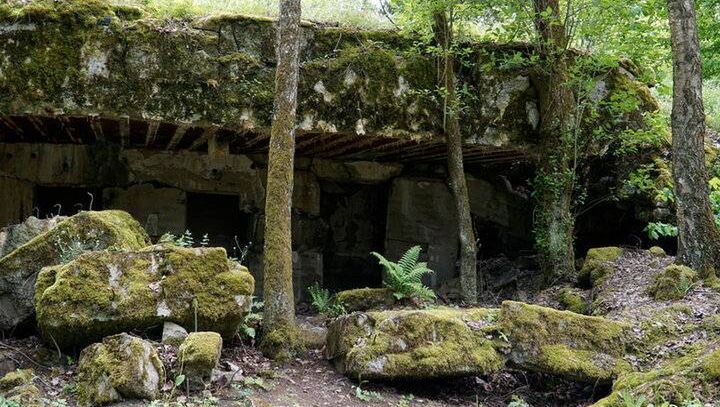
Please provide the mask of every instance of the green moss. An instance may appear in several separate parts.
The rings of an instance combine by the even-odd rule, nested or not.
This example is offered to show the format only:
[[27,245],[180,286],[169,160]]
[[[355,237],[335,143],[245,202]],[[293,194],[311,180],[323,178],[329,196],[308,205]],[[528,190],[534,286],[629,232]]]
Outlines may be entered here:
[[298,354],[305,352],[305,342],[299,328],[294,324],[276,324],[273,329],[263,332],[259,348],[264,355],[272,359],[276,362],[285,363],[289,361]]
[[[620,360],[626,354],[626,342],[630,326],[626,324],[597,317],[586,316],[567,311],[560,311],[539,306],[509,301],[504,301],[500,313],[500,328],[507,337],[512,346],[509,358],[522,367],[541,372],[568,376],[582,381],[605,380],[615,375],[627,366]],[[581,361],[574,368],[562,363],[562,356],[572,351],[572,360]]]
[[365,311],[371,309],[377,309],[392,306],[395,302],[392,290],[385,288],[362,288],[342,291],[337,293],[335,297],[336,302],[342,305],[348,312],[361,311]]
[[388,311],[350,314],[337,319],[330,325],[328,336],[328,355],[335,360],[337,366],[348,375],[354,377],[385,379],[410,378],[426,378],[489,374],[502,368],[505,360],[496,349],[492,337],[496,327],[494,322],[497,318],[497,310],[479,308],[464,310],[444,308],[415,311]]
[[662,349],[666,344],[678,339],[696,329],[696,325],[692,323],[693,310],[686,305],[680,304],[673,304],[671,306],[659,309],[653,312],[650,316],[639,323],[640,335],[633,342],[633,347],[636,353],[640,355],[649,355],[653,360],[658,349]]
[[77,371],[77,396],[81,405],[100,405],[119,401],[125,398],[154,399],[158,397],[165,380],[164,367],[155,350],[150,344],[138,338],[125,334],[107,337],[100,343],[96,343],[83,350],[80,355]]
[[579,290],[569,287],[565,287],[559,291],[557,299],[566,310],[580,314],[588,314],[590,307],[587,299],[583,296]]
[[160,325],[165,321],[175,322],[190,330],[194,330],[196,317],[198,329],[216,331],[229,338],[233,336],[247,311],[254,288],[254,280],[245,268],[231,268],[223,248],[194,249],[160,246],[154,246],[135,252],[96,252],[85,254],[69,264],[44,269],[38,279],[36,291],[36,307],[38,324],[43,335],[49,343],[56,343],[63,348],[83,345],[114,333]]
[[623,255],[624,249],[616,247],[591,248],[587,254],[581,270],[579,279],[584,282],[590,282],[594,286],[600,285],[605,278],[612,274],[614,268],[613,263]]
[[575,350],[565,344],[541,346],[539,356],[540,364],[550,372],[565,377],[573,378],[592,382],[596,381],[609,382],[623,373],[632,371],[631,365],[622,359],[611,357],[604,353],[584,350]]
[[18,369],[5,374],[0,380],[0,391],[7,392],[16,387],[29,384],[33,384],[32,383],[34,372],[30,369]]
[[648,292],[653,298],[659,301],[676,300],[683,298],[692,287],[697,278],[697,273],[686,266],[672,264],[667,267],[660,273],[656,276],[652,286],[649,287]]
[[187,375],[198,378],[209,378],[213,369],[216,367],[219,360],[222,348],[222,339],[220,335],[214,332],[195,332],[188,335],[179,348],[179,353],[183,371]]
[[652,246],[648,251],[653,255],[659,257],[665,257],[666,255],[666,253],[664,249],[658,246]]
[[702,367],[705,373],[709,379],[713,380],[720,379],[720,350],[715,350],[704,358]]
[[120,211],[103,211],[99,212],[82,212],[61,222],[55,227],[39,235],[0,260],[0,279],[4,280],[4,292],[0,289],[0,296],[8,307],[12,306],[14,313],[6,316],[0,311],[0,329],[9,329],[31,315],[34,310],[35,280],[43,267],[69,262],[85,251],[109,249],[116,250],[136,250],[149,244],[149,238],[140,225],[128,213]]

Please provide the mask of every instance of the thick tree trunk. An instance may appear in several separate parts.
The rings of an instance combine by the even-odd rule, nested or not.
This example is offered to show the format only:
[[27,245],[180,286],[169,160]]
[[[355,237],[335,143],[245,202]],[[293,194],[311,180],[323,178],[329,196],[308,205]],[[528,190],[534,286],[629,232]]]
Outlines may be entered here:
[[574,218],[572,211],[572,199],[575,176],[574,162],[575,158],[574,142],[576,125],[574,115],[575,98],[572,90],[568,85],[567,39],[564,27],[561,23],[558,0],[535,0],[534,4],[536,15],[535,26],[541,41],[540,48],[544,58],[544,64],[536,73],[534,79],[538,93],[538,101],[541,120],[539,128],[540,150],[537,172],[534,183],[536,203],[536,210],[534,222],[536,246],[540,260],[540,265],[548,284],[571,280],[575,277],[575,263],[573,242]]
[[439,65],[438,80],[439,85],[445,89],[444,130],[447,145],[449,181],[454,198],[458,217],[458,232],[460,244],[460,282],[462,299],[467,303],[473,304],[477,302],[477,249],[470,208],[469,195],[464,169],[461,132],[460,131],[458,102],[455,87],[454,59],[451,53],[452,38],[453,34],[448,22],[447,13],[444,11],[435,15],[434,29],[435,39],[439,46],[444,50],[444,54]]
[[674,188],[676,199],[678,230],[678,260],[696,270],[704,277],[715,276],[715,266],[720,254],[720,236],[716,227],[709,200],[708,175],[705,162],[704,149],[705,118],[702,94],[702,84],[699,42],[698,38],[694,5],[693,0],[668,0],[668,6],[672,40],[673,70],[672,147]]
[[279,19],[277,23],[277,67],[275,79],[275,100],[269,148],[267,186],[265,206],[264,263],[264,334],[261,341],[261,350],[270,357],[284,359],[290,357],[297,348],[299,341],[295,322],[292,268],[291,209],[293,186],[296,115],[299,66],[299,44],[301,33],[300,25],[301,9],[300,0],[281,0]]

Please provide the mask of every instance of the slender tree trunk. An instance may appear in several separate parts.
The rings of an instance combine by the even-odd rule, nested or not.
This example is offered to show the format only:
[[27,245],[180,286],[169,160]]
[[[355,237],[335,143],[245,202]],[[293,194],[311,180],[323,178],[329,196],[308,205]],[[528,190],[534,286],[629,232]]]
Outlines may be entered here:
[[574,229],[574,217],[572,213],[572,199],[575,176],[574,163],[575,159],[574,132],[576,124],[573,113],[575,102],[574,94],[568,83],[567,37],[559,13],[559,0],[533,0],[536,15],[535,26],[541,40],[540,49],[544,57],[544,63],[533,76],[538,94],[538,101],[541,120],[539,127],[539,140],[540,153],[534,185],[536,202],[536,210],[534,222],[536,246],[540,259],[540,265],[548,284],[571,280],[575,277],[575,266],[573,233]]
[[678,260],[696,270],[704,277],[715,276],[715,266],[720,254],[720,236],[716,227],[709,200],[708,175],[705,162],[704,150],[705,118],[702,94],[702,85],[700,53],[694,6],[693,0],[668,0],[669,19],[671,30],[673,62],[673,71],[672,146],[674,188],[676,199],[678,230]]
[[295,132],[299,67],[299,52],[301,5],[300,0],[281,0],[279,19],[277,23],[277,42],[276,46],[277,62],[275,85],[274,115],[272,120],[268,162],[267,190],[265,204],[264,263],[264,334],[261,341],[261,350],[272,358],[287,359],[298,348],[299,338],[295,320],[292,267],[291,212],[294,168]]
[[459,105],[455,89],[455,79],[454,60],[451,49],[453,38],[452,28],[448,22],[447,12],[435,13],[434,30],[435,40],[444,52],[438,71],[438,81],[440,86],[445,89],[444,130],[447,145],[449,182],[454,197],[458,219],[458,232],[460,244],[460,282],[462,299],[467,303],[477,303],[477,249],[471,214],[468,189],[464,171],[462,143],[459,121]]

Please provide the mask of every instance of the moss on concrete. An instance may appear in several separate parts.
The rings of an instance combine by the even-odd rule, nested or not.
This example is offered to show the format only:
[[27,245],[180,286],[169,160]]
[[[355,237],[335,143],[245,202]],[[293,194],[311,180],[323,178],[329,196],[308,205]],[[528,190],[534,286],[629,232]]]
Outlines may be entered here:
[[356,313],[340,317],[330,324],[328,335],[328,355],[344,373],[352,377],[367,379],[419,379],[490,374],[504,367],[504,358],[495,348],[493,337],[496,328],[497,310],[477,308],[464,310],[447,308],[434,309],[413,311],[391,311]]
[[112,403],[125,399],[141,399],[152,400],[158,398],[162,387],[165,381],[165,373],[163,365],[152,345],[140,339],[123,333],[105,338],[102,342],[91,345],[81,352],[77,370],[77,397],[80,405],[100,405]]
[[212,371],[218,364],[222,348],[222,339],[220,335],[215,332],[193,332],[188,335],[179,348],[179,356],[183,372],[191,378],[204,379],[210,378]]
[[130,252],[93,252],[82,255],[71,263],[44,269],[37,281],[36,304],[38,325],[45,339],[64,348],[84,345],[108,335],[129,330],[149,328],[167,321],[178,323],[190,331],[195,329],[196,315],[198,329],[216,331],[228,338],[233,336],[247,311],[254,288],[254,280],[247,270],[231,269],[224,248],[191,249],[166,246],[153,246],[142,250]]
[[689,267],[681,265],[672,264],[656,275],[653,283],[648,289],[648,293],[655,299],[659,301],[676,300],[682,299],[692,288],[694,283],[697,279],[697,273]]
[[[629,366],[622,359],[626,352],[626,341],[629,330],[628,325],[598,317],[586,316],[567,311],[560,311],[540,306],[508,301],[502,303],[499,322],[501,331],[505,334],[511,344],[510,359],[521,367],[541,372],[565,376],[577,380],[592,382],[597,381],[608,381]],[[572,366],[562,360],[573,360]]]
[[582,294],[581,290],[570,287],[563,287],[558,293],[557,299],[561,306],[566,310],[580,314],[588,314],[590,310],[590,305],[587,298]]
[[605,247],[601,248],[594,248],[589,250],[585,258],[580,274],[579,279],[584,282],[589,282],[593,287],[601,284],[603,280],[613,272],[613,263],[623,255],[624,249],[617,247]]
[[0,260],[0,297],[4,305],[0,310],[0,330],[9,329],[31,316],[34,310],[33,298],[35,293],[35,281],[41,268],[68,262],[87,250],[137,250],[149,244],[149,238],[138,222],[125,212],[114,211],[82,212],[60,223],[48,231],[37,236]]
[[360,289],[355,289],[338,292],[335,296],[336,302],[344,307],[346,311],[350,312],[359,311],[363,311],[388,307],[393,305],[395,301],[392,290],[385,288],[362,288]]

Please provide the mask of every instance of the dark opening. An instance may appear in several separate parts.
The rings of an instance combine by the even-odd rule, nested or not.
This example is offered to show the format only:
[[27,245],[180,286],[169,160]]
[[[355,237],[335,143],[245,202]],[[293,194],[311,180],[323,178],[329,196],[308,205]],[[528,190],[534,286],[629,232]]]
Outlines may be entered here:
[[191,232],[197,243],[201,242],[203,236],[207,234],[210,246],[226,248],[230,257],[236,255],[235,250],[235,237],[241,245],[246,243],[251,235],[254,215],[241,211],[239,205],[239,196],[233,195],[187,193],[187,224],[186,229]]
[[325,286],[334,291],[366,287],[380,287],[382,283],[382,270],[376,258],[370,254],[371,251],[384,252],[387,204],[389,189],[387,185],[332,184],[324,186],[321,197],[321,216],[329,223],[329,231],[323,257],[323,278]]
[[35,192],[34,215],[43,218],[59,215],[66,216],[72,216],[83,210],[102,210],[102,194],[101,190],[97,188],[67,187],[49,187],[37,186]]

